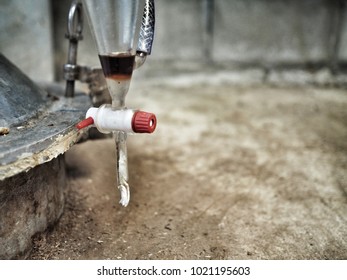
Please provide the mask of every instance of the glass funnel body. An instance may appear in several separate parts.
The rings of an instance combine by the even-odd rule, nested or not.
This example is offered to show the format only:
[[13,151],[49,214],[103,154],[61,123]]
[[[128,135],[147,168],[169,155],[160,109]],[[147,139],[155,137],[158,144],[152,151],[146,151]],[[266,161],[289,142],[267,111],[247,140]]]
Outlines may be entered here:
[[119,108],[125,107],[125,99],[130,83],[135,61],[136,49],[138,40],[145,0],[83,0],[83,2],[87,16],[97,47],[101,64],[108,86],[111,95],[113,107]]

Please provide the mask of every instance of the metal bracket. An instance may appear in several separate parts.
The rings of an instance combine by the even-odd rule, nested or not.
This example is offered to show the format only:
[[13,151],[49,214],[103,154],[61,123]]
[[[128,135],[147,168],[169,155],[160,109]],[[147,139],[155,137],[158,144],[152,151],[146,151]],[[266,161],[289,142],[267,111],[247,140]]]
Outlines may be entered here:
[[101,68],[94,68],[86,66],[77,65],[77,55],[78,41],[83,39],[82,30],[83,32],[83,19],[82,2],[74,1],[71,6],[69,11],[68,18],[67,32],[65,36],[69,41],[68,60],[63,68],[64,78],[67,81],[65,95],[67,97],[74,97],[75,87],[75,81],[77,80],[83,83],[87,83],[90,91],[89,93],[92,99],[92,102],[95,107],[105,103],[111,103],[111,98],[107,88],[107,86],[105,78]]
[[74,89],[76,77],[78,77],[79,67],[76,63],[77,63],[77,55],[78,41],[83,39],[82,33],[83,29],[83,18],[82,5],[79,1],[74,1],[71,6],[69,12],[68,17],[67,34],[64,36],[69,40],[69,44],[68,57],[67,64],[64,65],[64,77],[67,81],[66,84],[66,88],[65,97],[74,97]]

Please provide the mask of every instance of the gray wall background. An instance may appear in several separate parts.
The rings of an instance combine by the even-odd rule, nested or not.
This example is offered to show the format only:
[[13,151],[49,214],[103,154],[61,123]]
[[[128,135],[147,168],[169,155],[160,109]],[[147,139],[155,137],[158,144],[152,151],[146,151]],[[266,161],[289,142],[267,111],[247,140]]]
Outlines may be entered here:
[[[259,66],[264,67],[291,66],[302,67],[309,64],[333,67],[347,60],[347,18],[345,14],[345,1],[340,0],[184,0],[156,0],[156,33],[151,57],[145,67],[167,67],[176,62],[198,62],[233,67],[238,65],[250,67]],[[71,0],[0,0],[0,51],[33,79],[41,81],[61,80],[62,76],[62,65],[66,63],[68,43],[64,37],[66,30],[67,15]],[[89,26],[85,20],[84,31],[84,40],[79,43],[78,63],[86,65],[99,65],[96,49],[90,34]]]

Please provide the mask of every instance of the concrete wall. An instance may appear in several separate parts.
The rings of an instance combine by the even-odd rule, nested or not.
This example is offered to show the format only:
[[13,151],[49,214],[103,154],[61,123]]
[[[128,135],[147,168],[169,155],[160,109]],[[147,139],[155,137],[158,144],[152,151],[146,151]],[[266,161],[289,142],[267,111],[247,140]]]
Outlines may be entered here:
[[301,0],[283,1],[274,0],[265,1],[239,0],[233,1],[221,0],[217,0],[216,3],[214,43],[213,54],[215,59],[219,61],[227,59],[244,62],[275,63],[298,63],[312,61],[326,60],[328,52],[327,43],[329,36],[329,9],[324,0],[313,0],[299,1]]
[[[334,56],[338,61],[347,60],[347,18],[343,9],[344,0],[256,0],[156,0],[156,33],[151,62],[194,61],[207,61],[222,64],[260,65],[264,66],[281,65],[303,65],[309,63],[329,63]],[[68,44],[64,36],[66,29],[66,19],[71,0],[32,0],[28,1],[14,0],[0,0],[0,50],[35,79],[53,79],[52,61],[54,61],[56,79],[62,79],[61,68],[66,61]],[[79,64],[99,65],[94,43],[92,40],[87,22],[85,22],[84,39],[80,44],[78,58]]]
[[48,81],[53,80],[53,70],[52,35],[53,37],[50,12],[50,2],[46,0],[32,0],[28,1],[18,0],[0,0],[0,51],[10,60],[19,67],[22,71],[30,76],[33,80]]
[[[211,48],[211,54],[214,60],[218,62],[229,60],[238,62],[257,63],[296,63],[327,59],[328,49],[330,4],[323,0],[307,0],[303,1],[297,0],[288,1],[274,0],[261,1],[243,0],[214,0],[213,29]],[[187,1],[177,1],[163,0],[157,2],[157,20],[158,24],[156,41],[153,50],[153,56],[157,59],[175,59],[179,57],[185,59],[203,59],[203,36],[206,29],[204,22],[203,0]]]

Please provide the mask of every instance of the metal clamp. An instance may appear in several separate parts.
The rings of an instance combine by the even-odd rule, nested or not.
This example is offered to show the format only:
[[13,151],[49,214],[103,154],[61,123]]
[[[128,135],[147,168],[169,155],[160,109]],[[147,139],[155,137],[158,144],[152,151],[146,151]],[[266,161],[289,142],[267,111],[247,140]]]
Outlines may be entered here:
[[64,78],[67,79],[65,97],[74,97],[74,92],[75,80],[78,79],[79,73],[79,67],[77,64],[77,55],[78,41],[83,39],[82,33],[83,29],[83,18],[82,5],[79,1],[74,1],[71,6],[69,12],[68,17],[67,34],[64,36],[69,40],[69,44],[68,57],[67,64],[64,65]]
[[140,31],[138,44],[137,48],[137,52],[140,53],[145,53],[146,55],[150,55],[151,53],[152,46],[154,37],[155,19],[155,11],[154,0],[146,0],[143,14],[141,27]]

